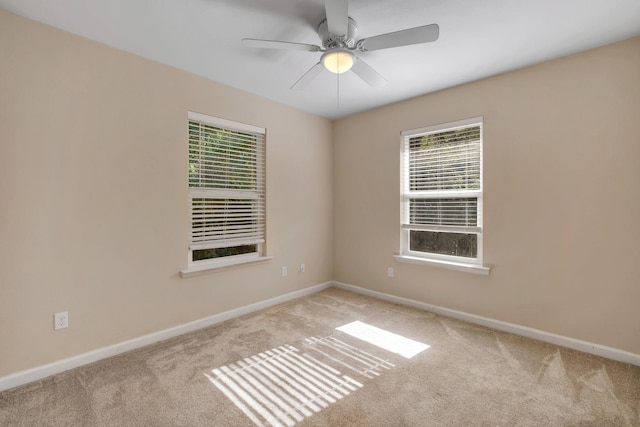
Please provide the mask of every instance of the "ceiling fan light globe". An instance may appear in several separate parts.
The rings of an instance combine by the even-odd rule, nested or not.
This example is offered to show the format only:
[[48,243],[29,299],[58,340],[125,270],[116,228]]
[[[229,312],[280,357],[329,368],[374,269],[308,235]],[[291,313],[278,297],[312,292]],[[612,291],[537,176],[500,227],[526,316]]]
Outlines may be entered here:
[[354,55],[350,52],[346,50],[336,50],[325,53],[322,58],[322,63],[325,68],[329,71],[336,74],[340,74],[350,70],[354,64],[355,60]]

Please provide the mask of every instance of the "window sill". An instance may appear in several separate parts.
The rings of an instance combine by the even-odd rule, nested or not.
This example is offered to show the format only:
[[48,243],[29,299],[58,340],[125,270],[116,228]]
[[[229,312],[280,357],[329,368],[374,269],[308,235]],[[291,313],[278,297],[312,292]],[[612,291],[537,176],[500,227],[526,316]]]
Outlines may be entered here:
[[416,264],[427,265],[431,265],[449,269],[459,271],[482,275],[489,275],[491,268],[487,266],[439,260],[422,258],[403,255],[394,255],[395,260],[399,262]]
[[193,266],[179,272],[181,278],[187,278],[215,272],[239,267],[250,264],[261,264],[269,261],[274,257],[255,257],[255,258],[235,260],[221,264],[216,264],[214,265],[210,264],[195,266]]

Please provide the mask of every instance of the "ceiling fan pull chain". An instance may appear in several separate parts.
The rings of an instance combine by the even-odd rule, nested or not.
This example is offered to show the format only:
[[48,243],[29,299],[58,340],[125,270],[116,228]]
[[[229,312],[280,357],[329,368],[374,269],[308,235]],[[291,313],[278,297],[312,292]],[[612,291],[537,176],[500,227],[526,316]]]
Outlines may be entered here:
[[337,109],[338,111],[340,107],[339,100],[339,88],[340,84],[339,83],[340,78],[340,74],[336,74],[337,84],[336,100],[337,102]]

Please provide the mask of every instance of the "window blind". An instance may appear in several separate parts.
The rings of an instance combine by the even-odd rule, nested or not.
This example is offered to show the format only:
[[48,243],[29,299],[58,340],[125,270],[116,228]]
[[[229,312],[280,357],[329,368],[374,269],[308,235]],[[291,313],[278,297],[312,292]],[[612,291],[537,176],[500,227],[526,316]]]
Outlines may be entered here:
[[425,131],[409,131],[403,134],[402,158],[403,162],[403,199],[402,228],[411,230],[474,233],[480,232],[478,209],[482,190],[481,177],[481,123],[450,128]]
[[263,243],[265,226],[264,167],[264,131],[234,129],[229,126],[222,126],[206,121],[194,119],[190,114],[189,125],[189,178],[190,200],[190,250],[210,249]]

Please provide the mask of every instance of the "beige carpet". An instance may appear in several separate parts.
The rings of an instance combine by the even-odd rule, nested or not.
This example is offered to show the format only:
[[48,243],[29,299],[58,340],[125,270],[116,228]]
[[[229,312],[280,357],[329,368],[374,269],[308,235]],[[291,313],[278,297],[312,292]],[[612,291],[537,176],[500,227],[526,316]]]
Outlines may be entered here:
[[640,368],[432,314],[335,289],[329,290],[71,371],[50,378],[0,393],[0,426],[386,426],[640,426]]

